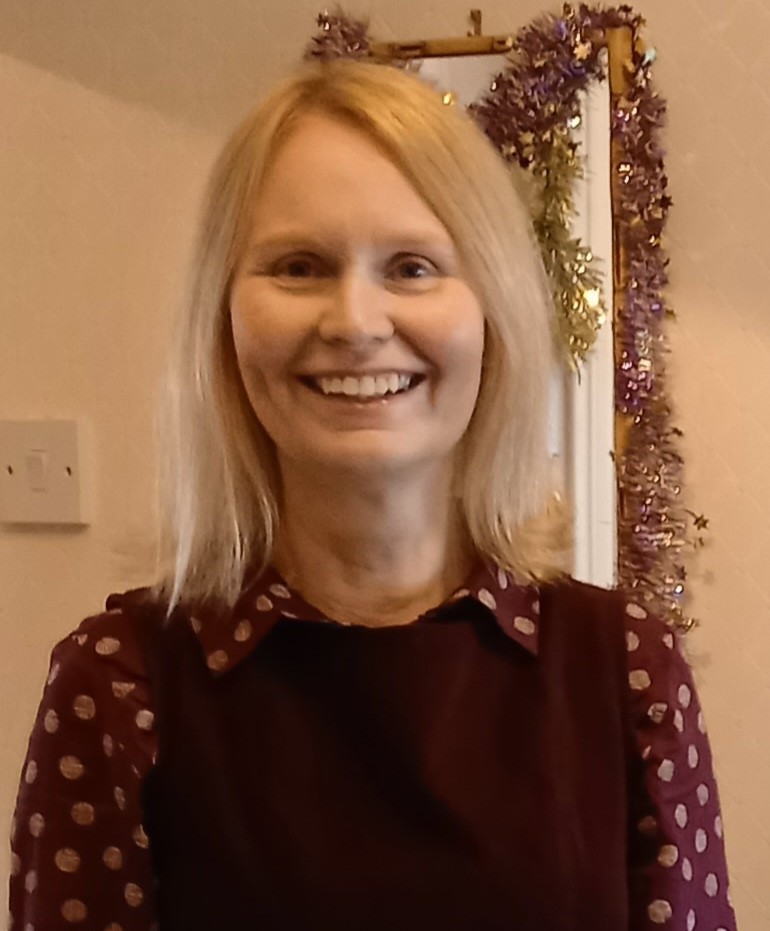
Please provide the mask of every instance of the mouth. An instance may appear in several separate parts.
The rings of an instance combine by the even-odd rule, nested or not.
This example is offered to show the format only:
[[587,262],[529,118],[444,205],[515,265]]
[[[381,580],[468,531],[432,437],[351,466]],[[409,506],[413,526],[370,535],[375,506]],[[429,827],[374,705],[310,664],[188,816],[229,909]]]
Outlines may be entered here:
[[409,393],[426,379],[424,374],[391,372],[373,375],[355,376],[351,375],[337,376],[300,376],[300,381],[311,390],[320,395],[333,400],[368,402],[384,401]]

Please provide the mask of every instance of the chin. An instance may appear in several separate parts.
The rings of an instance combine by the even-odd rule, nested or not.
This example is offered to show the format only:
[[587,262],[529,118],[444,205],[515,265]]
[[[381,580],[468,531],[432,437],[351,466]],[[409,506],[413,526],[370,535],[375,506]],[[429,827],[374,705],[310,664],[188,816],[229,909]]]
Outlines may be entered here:
[[369,475],[373,477],[402,471],[406,469],[418,469],[431,466],[439,468],[451,460],[451,453],[437,453],[422,449],[408,448],[402,443],[397,443],[378,441],[371,442],[358,438],[351,442],[335,443],[333,447],[328,445],[312,450],[306,449],[294,457],[295,461],[309,467],[333,471],[343,474]]

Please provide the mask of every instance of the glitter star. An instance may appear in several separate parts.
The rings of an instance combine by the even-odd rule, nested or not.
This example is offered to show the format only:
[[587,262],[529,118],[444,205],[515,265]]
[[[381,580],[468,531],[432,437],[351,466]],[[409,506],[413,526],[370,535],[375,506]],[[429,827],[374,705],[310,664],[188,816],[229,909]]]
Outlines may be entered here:
[[588,59],[592,51],[592,46],[590,43],[582,42],[574,48],[574,56],[577,61],[584,61]]

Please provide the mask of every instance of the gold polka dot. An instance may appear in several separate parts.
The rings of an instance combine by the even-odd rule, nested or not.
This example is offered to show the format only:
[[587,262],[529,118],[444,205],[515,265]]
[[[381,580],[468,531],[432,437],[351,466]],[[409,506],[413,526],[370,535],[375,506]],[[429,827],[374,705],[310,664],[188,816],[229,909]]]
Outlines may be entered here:
[[256,605],[257,610],[264,612],[269,611],[273,608],[273,603],[266,595],[261,595],[257,598]]
[[691,861],[685,857],[682,862],[682,875],[684,879],[688,882],[692,881],[693,875],[693,870]]
[[534,602],[533,600],[532,608],[532,612],[536,615],[540,615],[540,602],[537,598]]
[[29,819],[29,830],[32,836],[37,838],[41,836],[45,827],[45,819],[41,813],[33,813]]
[[688,708],[691,702],[691,691],[687,684],[682,684],[678,690],[678,698],[679,702],[684,709]]
[[696,795],[699,802],[701,806],[705,806],[708,801],[709,797],[709,789],[705,784],[701,783],[696,790]]
[[136,845],[144,849],[148,848],[149,844],[148,838],[144,830],[142,825],[138,825],[134,830],[132,834],[133,839]]
[[635,632],[631,631],[626,631],[626,642],[627,650],[630,652],[637,650],[640,644],[640,640],[638,636]]
[[113,738],[108,734],[104,734],[102,742],[103,748],[106,756],[111,757],[114,751],[114,743]]
[[680,803],[676,806],[674,815],[676,823],[680,828],[684,829],[688,822],[688,812],[686,806]]
[[497,604],[496,600],[490,591],[485,588],[481,588],[478,593],[478,600],[487,607],[492,610],[497,609]]
[[699,761],[699,756],[697,748],[694,744],[691,744],[688,749],[688,764],[691,769],[697,768]]
[[714,820],[714,829],[715,833],[718,838],[722,839],[723,835],[723,825],[721,816],[717,815]]
[[276,583],[269,586],[269,591],[274,595],[280,598],[284,599],[288,599],[291,597],[291,593],[289,591],[283,584]]
[[154,719],[154,713],[147,709],[142,709],[135,715],[135,721],[139,729],[146,731],[152,730]]
[[514,625],[515,629],[526,635],[532,635],[535,631],[535,624],[531,619],[521,616],[514,617]]
[[691,908],[688,912],[686,920],[686,925],[687,931],[694,931],[696,924],[696,912]]
[[665,845],[660,849],[657,860],[659,864],[667,868],[669,868],[676,864],[679,855],[678,848],[674,845]]
[[647,910],[650,920],[656,924],[663,924],[671,918],[673,913],[669,901],[658,899],[650,903]]
[[684,731],[684,719],[682,713],[679,709],[676,709],[674,713],[673,721],[676,729],[681,733]]
[[111,687],[113,694],[116,698],[124,698],[132,692],[136,688],[136,683],[128,681],[115,681],[111,683]]
[[134,883],[127,883],[124,889],[124,897],[129,906],[138,907],[143,902],[144,896],[141,887]]
[[196,634],[200,634],[203,625],[201,621],[196,617],[190,617],[190,624],[193,630]]
[[664,759],[658,768],[657,773],[662,782],[671,782],[673,778],[675,770],[675,766],[673,761],[668,759]]
[[[470,591],[466,588],[460,588],[453,593],[450,598],[450,601],[455,602],[460,600],[470,595]],[[285,612],[281,612],[286,616],[293,616],[284,611]]]
[[656,819],[653,816],[649,815],[642,819],[638,824],[638,829],[644,836],[652,836],[656,834],[658,826]]
[[237,626],[234,632],[234,639],[238,642],[245,642],[252,636],[252,624],[247,620],[242,620]]
[[55,853],[55,858],[56,867],[63,872],[70,873],[76,872],[80,865],[80,856],[73,848],[62,848]]
[[73,710],[77,718],[81,720],[90,720],[95,716],[96,710],[95,702],[90,696],[84,695],[78,695],[73,702]]
[[504,569],[498,567],[497,572],[497,581],[499,586],[501,590],[506,590],[508,586],[509,582],[508,576]]
[[706,832],[701,827],[696,831],[695,840],[695,848],[698,853],[703,853],[706,849],[708,844],[708,840]]
[[673,649],[674,643],[674,639],[672,633],[667,633],[662,637],[664,645],[670,649]]
[[46,732],[51,734],[57,731],[59,724],[59,719],[55,709],[51,709],[46,712],[44,718],[43,725]]
[[97,654],[102,656],[106,656],[114,654],[120,650],[121,644],[117,638],[109,637],[105,637],[97,641],[94,648]]
[[83,646],[87,642],[88,636],[87,634],[76,634],[73,639],[79,646]]
[[83,826],[88,826],[92,824],[94,820],[94,809],[92,805],[86,802],[78,802],[73,805],[71,809],[71,816],[73,821],[77,824]]
[[663,702],[654,702],[648,710],[648,715],[653,722],[657,724],[661,723],[668,708],[667,704]]
[[19,874],[21,870],[21,860],[19,856],[16,852],[12,852],[11,857],[11,875],[15,876]]
[[84,774],[84,767],[81,761],[76,757],[71,755],[60,758],[59,765],[59,769],[63,776],[70,780],[77,780]]
[[634,603],[628,603],[626,606],[626,614],[631,617],[638,620],[646,619],[648,615],[646,610],[642,607]]
[[702,734],[706,735],[706,729],[705,720],[702,712],[699,710],[697,717],[697,725],[698,729]]
[[122,863],[123,859],[121,850],[113,845],[105,849],[102,856],[103,862],[109,869],[118,870],[122,867]]
[[58,676],[60,669],[60,665],[58,662],[54,662],[51,667],[47,679],[47,684],[50,685],[55,681]]
[[29,870],[26,875],[24,883],[25,889],[28,893],[32,893],[36,889],[38,882],[37,872],[34,870]]
[[36,780],[38,769],[37,764],[34,760],[30,760],[27,765],[24,778],[27,784],[32,784]]
[[120,810],[125,810],[126,803],[125,794],[124,790],[120,787],[116,786],[113,791],[114,797],[117,805]]
[[61,913],[65,920],[72,923],[77,923],[85,920],[87,913],[86,905],[80,899],[68,899],[63,904],[61,908]]
[[210,669],[214,671],[221,671],[227,665],[228,659],[227,653],[222,650],[217,650],[210,654],[207,659],[207,664]]
[[636,670],[632,670],[629,675],[629,682],[632,689],[636,691],[641,691],[647,688],[651,685],[651,679],[648,672],[643,669],[638,669]]
[[709,873],[706,878],[704,885],[704,890],[709,897],[715,897],[718,891],[718,881],[716,875],[713,873]]

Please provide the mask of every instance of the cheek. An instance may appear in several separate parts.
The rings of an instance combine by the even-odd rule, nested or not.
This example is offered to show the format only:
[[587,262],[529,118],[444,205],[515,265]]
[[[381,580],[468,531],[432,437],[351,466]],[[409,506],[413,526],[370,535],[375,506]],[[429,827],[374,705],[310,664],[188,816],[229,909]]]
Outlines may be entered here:
[[286,316],[271,312],[253,298],[246,300],[240,299],[231,301],[230,317],[235,351],[238,364],[247,387],[264,387],[271,377],[285,368],[296,340],[285,325]]
[[475,299],[471,301],[467,299],[445,305],[444,311],[434,327],[425,335],[431,346],[428,351],[437,364],[440,374],[450,381],[461,380],[470,388],[477,383],[481,373],[485,339],[485,325],[482,313]]

